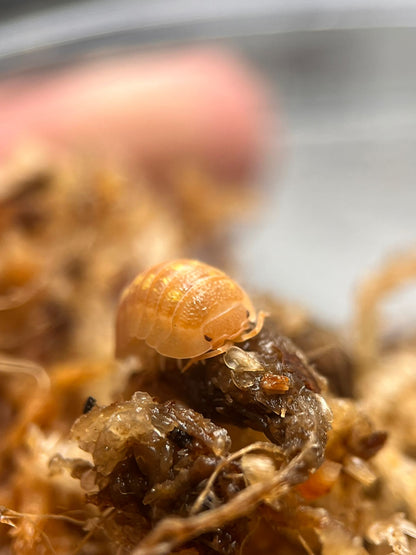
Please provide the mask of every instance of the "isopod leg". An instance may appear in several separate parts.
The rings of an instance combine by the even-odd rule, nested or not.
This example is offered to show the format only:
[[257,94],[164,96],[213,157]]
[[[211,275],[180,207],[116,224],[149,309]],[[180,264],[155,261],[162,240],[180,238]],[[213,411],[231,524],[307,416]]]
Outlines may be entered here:
[[226,343],[220,347],[209,351],[203,354],[193,358],[189,360],[188,361],[181,371],[184,372],[191,366],[195,363],[200,361],[203,360],[217,356],[225,352],[229,349],[232,344],[232,343],[228,342]]
[[247,332],[242,334],[238,341],[239,342],[245,341],[254,337],[260,332],[264,324],[264,319],[270,315],[266,312],[260,311],[258,314],[256,325],[255,327]]

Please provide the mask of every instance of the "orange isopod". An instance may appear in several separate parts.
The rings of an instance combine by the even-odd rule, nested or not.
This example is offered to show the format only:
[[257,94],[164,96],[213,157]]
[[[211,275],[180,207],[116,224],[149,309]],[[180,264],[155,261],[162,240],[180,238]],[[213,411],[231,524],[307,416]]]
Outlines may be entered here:
[[263,325],[264,313],[259,311],[258,318],[250,299],[243,289],[233,280],[220,270],[196,260],[180,259],[161,263],[139,274],[122,295],[117,315],[116,332],[116,355],[121,357],[134,353],[138,340],[143,341],[163,356],[179,359],[202,359],[211,357],[226,351],[235,342],[241,342],[258,334]]

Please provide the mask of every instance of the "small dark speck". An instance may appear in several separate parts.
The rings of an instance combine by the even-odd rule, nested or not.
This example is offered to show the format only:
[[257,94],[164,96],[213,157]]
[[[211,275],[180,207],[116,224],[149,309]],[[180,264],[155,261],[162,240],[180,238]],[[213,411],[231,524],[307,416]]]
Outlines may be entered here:
[[83,410],[83,414],[86,414],[91,411],[91,410],[97,403],[96,399],[91,396],[89,396],[86,401]]
[[212,338],[207,335],[204,335],[205,340],[209,342],[212,341]]
[[68,261],[66,267],[66,271],[68,275],[72,280],[77,281],[81,280],[85,275],[85,265],[84,261],[79,258],[74,257]]
[[177,427],[175,427],[168,435],[169,439],[175,443],[179,448],[188,448],[191,444],[193,440],[193,437],[183,430]]

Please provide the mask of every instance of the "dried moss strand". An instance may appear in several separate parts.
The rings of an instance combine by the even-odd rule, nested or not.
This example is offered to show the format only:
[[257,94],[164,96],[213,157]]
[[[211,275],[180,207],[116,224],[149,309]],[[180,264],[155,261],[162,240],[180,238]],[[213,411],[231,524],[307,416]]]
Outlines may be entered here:
[[45,369],[41,366],[29,360],[9,358],[2,357],[0,360],[0,373],[9,373],[11,374],[22,373],[32,377],[35,379],[39,388],[46,391],[50,391],[50,379]]
[[367,366],[378,359],[380,326],[379,305],[385,295],[404,285],[409,281],[416,278],[416,253],[413,249],[412,251],[393,258],[389,260],[375,273],[371,275],[363,283],[359,289],[357,297],[357,311],[355,327],[356,333],[356,353],[359,363],[363,366]]
[[263,442],[255,442],[231,454],[222,462],[218,465],[208,480],[206,485],[195,502],[190,511],[190,516],[198,513],[213,486],[216,479],[225,466],[237,459],[250,452],[260,450],[265,451],[269,451],[284,458],[282,450],[277,446],[271,443]]
[[300,453],[283,469],[277,473],[270,481],[257,483],[250,486],[238,493],[233,499],[217,508],[210,510],[185,518],[167,518],[161,521],[148,535],[131,554],[134,555],[164,555],[180,545],[205,532],[221,527],[232,521],[244,516],[253,510],[267,495],[268,499],[272,496],[276,499],[301,480],[299,471],[303,470],[305,461],[308,457],[310,451],[315,452],[315,440],[310,439]]

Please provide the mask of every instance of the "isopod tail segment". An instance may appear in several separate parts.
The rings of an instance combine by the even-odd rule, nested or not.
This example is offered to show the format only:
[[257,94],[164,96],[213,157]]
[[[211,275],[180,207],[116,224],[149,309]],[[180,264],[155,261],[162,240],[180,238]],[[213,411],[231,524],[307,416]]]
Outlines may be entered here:
[[228,351],[234,344],[246,341],[258,335],[263,327],[265,319],[269,316],[269,313],[260,310],[257,315],[257,319],[254,327],[242,333],[231,341],[227,341],[221,345],[221,346],[208,351],[196,357],[190,358],[181,371],[184,372],[190,368],[194,364],[200,361],[218,356]]

